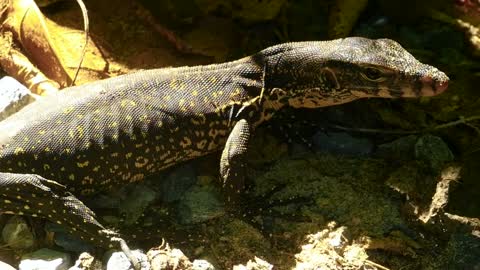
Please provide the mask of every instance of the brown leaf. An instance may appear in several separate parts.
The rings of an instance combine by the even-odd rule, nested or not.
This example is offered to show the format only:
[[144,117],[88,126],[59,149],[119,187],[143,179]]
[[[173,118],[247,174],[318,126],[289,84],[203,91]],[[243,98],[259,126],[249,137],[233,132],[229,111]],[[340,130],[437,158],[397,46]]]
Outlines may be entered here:
[[70,86],[72,81],[61,61],[53,42],[51,40],[49,32],[46,26],[45,19],[43,15],[33,0],[2,0],[2,5],[8,2],[6,11],[7,13],[6,20],[3,22],[2,29],[11,31],[14,37],[20,44],[23,49],[28,56],[43,73],[49,78],[57,82],[63,87]]
[[13,43],[12,40],[11,33],[3,33],[0,37],[0,65],[4,71],[21,82],[34,93],[42,95],[46,95],[58,91],[59,87],[58,83],[49,79],[29,61],[29,59],[18,50],[12,47]]

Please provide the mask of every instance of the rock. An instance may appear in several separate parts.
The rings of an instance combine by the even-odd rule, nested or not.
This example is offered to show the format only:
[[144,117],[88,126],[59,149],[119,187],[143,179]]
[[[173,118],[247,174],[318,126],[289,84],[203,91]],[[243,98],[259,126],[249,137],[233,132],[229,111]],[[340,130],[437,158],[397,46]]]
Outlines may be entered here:
[[75,263],[75,265],[68,269],[71,270],[87,270],[98,269],[102,269],[102,266],[100,261],[95,259],[92,255],[86,252],[82,252],[79,256]]
[[45,230],[50,232],[54,232],[54,240],[55,244],[63,248],[68,251],[78,252],[89,251],[93,250],[94,246],[74,236],[67,232],[65,227],[51,222],[46,222],[45,226]]
[[90,198],[88,197],[84,199],[87,205],[94,209],[117,209],[123,200],[125,200],[128,195],[128,187],[131,187],[129,186],[124,186],[117,190],[112,190],[112,191],[105,194],[99,194]]
[[171,249],[167,243],[165,246],[150,249],[147,253],[147,257],[151,263],[152,270],[172,270],[181,269],[183,270],[192,269],[192,264],[189,259],[185,256],[181,250],[177,249]]
[[30,103],[36,100],[31,92],[31,91],[13,78],[7,76],[0,79],[0,121],[6,118],[19,110]]
[[[105,265],[107,270],[127,270],[134,269],[130,261],[124,253],[120,251],[116,251],[110,250],[104,256],[104,261],[106,261]],[[149,261],[144,253],[139,250],[132,250],[133,255],[137,258],[140,264],[142,270],[147,270],[151,269]]]
[[306,235],[307,243],[303,245],[301,252],[295,255],[296,265],[293,269],[297,270],[314,269],[366,269],[368,264],[368,255],[363,244],[350,242],[344,235],[347,227],[341,227],[335,228],[336,223],[328,223],[328,228],[325,229],[314,234]]
[[14,267],[4,262],[0,261],[0,269],[5,270],[17,270]]
[[167,203],[179,200],[190,187],[196,183],[196,177],[194,167],[190,164],[186,164],[176,168],[168,174],[166,178],[158,182],[160,197],[162,201]]
[[373,148],[373,144],[370,140],[363,138],[356,138],[346,133],[340,132],[331,132],[327,133],[320,131],[315,134],[312,139],[313,139],[314,150],[321,152],[326,152],[336,154],[345,155],[349,155],[364,156],[368,155],[372,152]]
[[415,145],[417,141],[418,136],[412,135],[399,138],[391,142],[379,145],[375,153],[376,156],[387,159],[392,160],[402,160],[402,161],[414,159],[415,155],[414,154]]
[[403,137],[391,142],[380,145],[375,153],[376,156],[392,160],[401,161],[407,161],[415,159],[426,162],[434,171],[440,169],[442,165],[453,160],[454,157],[447,144],[439,137],[431,135],[426,135],[419,137],[415,135],[412,135]]
[[454,156],[446,143],[439,137],[431,135],[424,135],[418,139],[415,145],[415,157],[428,163],[432,169],[436,171],[441,169],[442,165],[453,160]]
[[121,213],[125,215],[125,225],[131,225],[135,224],[138,219],[142,216],[143,212],[149,204],[155,200],[157,195],[155,191],[142,183],[137,185],[133,186],[131,192],[127,196],[127,197],[121,204],[119,209]]
[[103,221],[107,224],[111,225],[113,227],[118,227],[122,225],[122,219],[120,217],[116,216],[108,215],[106,215],[101,217],[102,221]]
[[25,249],[33,247],[35,242],[35,238],[30,228],[23,218],[19,216],[12,216],[7,222],[2,231],[2,236],[5,243],[14,249]]
[[71,259],[69,254],[45,248],[29,253],[22,256],[22,259],[19,265],[19,270],[35,270],[44,269],[61,270],[68,269],[71,264]]
[[210,186],[194,186],[187,191],[177,206],[178,212],[178,219],[181,224],[192,224],[201,223],[220,216],[224,215],[225,211],[223,203],[220,199],[214,188]]
[[215,267],[207,261],[205,260],[194,260],[192,264],[192,270],[215,270]]
[[273,265],[272,265],[266,261],[263,260],[257,257],[255,257],[254,260],[255,261],[249,260],[246,265],[235,265],[233,268],[233,270],[269,270],[273,269]]
[[434,265],[435,269],[480,269],[480,239],[472,234],[467,233],[463,234],[459,233],[455,233],[451,235],[448,243],[442,254],[439,254],[439,257],[435,266]]

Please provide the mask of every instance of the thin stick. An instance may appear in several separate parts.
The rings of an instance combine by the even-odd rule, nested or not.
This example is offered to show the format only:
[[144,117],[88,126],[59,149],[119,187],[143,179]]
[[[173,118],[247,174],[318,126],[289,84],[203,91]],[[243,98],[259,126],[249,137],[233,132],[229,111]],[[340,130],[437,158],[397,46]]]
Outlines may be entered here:
[[74,85],[77,78],[86,53],[88,43],[89,39],[89,22],[87,9],[83,1],[81,0],[76,0],[81,9],[84,23],[85,42],[84,44],[80,60],[74,76],[72,82],[71,86],[73,86]]
[[477,116],[466,117],[461,117],[457,120],[442,124],[437,125],[433,127],[420,130],[384,130],[380,129],[358,128],[354,128],[346,127],[338,125],[331,125],[331,127],[337,129],[347,131],[359,132],[364,133],[371,133],[394,134],[416,134],[429,132],[446,128],[452,127],[457,125],[464,124],[478,132],[480,135],[480,129],[469,123],[470,122],[476,120],[480,120],[480,116],[476,115]]

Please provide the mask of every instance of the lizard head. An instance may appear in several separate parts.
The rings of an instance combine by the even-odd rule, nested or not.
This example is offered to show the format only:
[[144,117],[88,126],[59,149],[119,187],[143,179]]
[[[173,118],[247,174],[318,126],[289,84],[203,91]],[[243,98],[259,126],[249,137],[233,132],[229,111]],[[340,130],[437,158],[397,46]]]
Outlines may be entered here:
[[265,83],[272,85],[272,89],[278,88],[285,91],[290,106],[297,107],[306,107],[310,108],[340,104],[364,97],[378,97],[389,98],[433,96],[441,93],[447,89],[449,79],[445,74],[434,67],[421,63],[396,42],[388,39],[379,39],[375,40],[358,37],[347,38],[321,42],[302,42],[286,44],[283,51],[266,64],[271,65],[274,79]]

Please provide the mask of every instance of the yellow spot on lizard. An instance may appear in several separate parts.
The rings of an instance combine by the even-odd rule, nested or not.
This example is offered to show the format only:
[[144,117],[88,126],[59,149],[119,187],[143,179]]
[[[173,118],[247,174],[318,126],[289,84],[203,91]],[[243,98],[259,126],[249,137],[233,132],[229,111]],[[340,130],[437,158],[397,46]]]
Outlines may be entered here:
[[170,86],[172,89],[176,89],[178,85],[177,86],[177,81],[175,78],[170,81]]
[[129,99],[123,99],[120,104],[121,107],[132,106],[136,106],[136,103],[133,101]]
[[149,160],[146,158],[139,156],[141,157],[137,157],[135,161],[135,167],[137,168],[141,168],[145,166],[147,163],[148,165]]
[[208,141],[204,139],[204,140],[201,141],[196,144],[196,145],[198,149],[204,149],[207,142]]
[[81,168],[86,167],[89,165],[89,161],[84,161],[86,162],[77,162],[77,167]]
[[77,126],[77,128],[76,128],[78,133],[78,137],[81,138],[82,138],[84,134],[84,130],[82,126]]
[[180,146],[183,148],[185,148],[191,145],[191,141],[188,137],[184,137],[182,141],[180,142]]
[[65,108],[63,112],[65,113],[63,114],[68,114],[74,110],[74,107],[73,106]]

